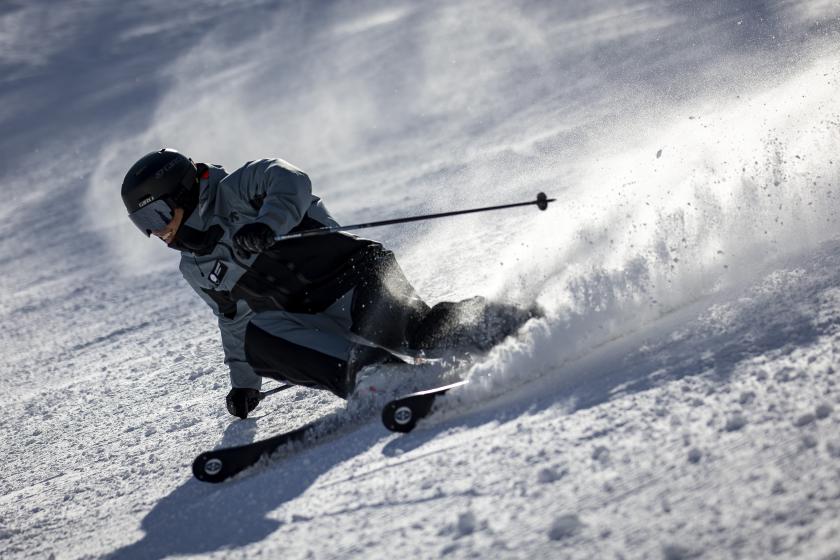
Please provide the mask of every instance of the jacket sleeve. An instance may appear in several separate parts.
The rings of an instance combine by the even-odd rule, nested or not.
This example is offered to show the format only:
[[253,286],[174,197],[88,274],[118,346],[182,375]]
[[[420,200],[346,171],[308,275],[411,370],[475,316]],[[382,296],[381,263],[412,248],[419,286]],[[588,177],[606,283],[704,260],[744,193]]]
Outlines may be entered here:
[[263,159],[250,162],[236,172],[242,172],[239,181],[240,195],[250,201],[254,207],[259,209],[256,221],[269,225],[277,235],[284,235],[300,223],[312,203],[311,182],[307,174],[281,159]]
[[224,363],[229,367],[231,387],[236,387],[260,389],[262,383],[262,379],[247,362],[244,349],[245,331],[253,313],[244,301],[235,302],[224,292],[206,291],[191,282],[187,274],[183,275],[198,294],[211,308],[218,319],[218,324],[221,335],[224,357]]
[[240,387],[260,389],[262,379],[247,362],[244,349],[245,333],[248,324],[253,314],[244,301],[235,302],[230,301],[235,311],[232,317],[224,314],[218,314],[218,325],[220,330],[225,358],[224,363],[229,367],[231,386],[235,388]]

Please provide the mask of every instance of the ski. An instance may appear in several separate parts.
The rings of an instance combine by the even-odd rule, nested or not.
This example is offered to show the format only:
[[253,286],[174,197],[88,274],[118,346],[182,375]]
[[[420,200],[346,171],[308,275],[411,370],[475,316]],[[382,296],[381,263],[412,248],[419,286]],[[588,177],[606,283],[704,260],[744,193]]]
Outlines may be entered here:
[[305,425],[299,428],[268,438],[240,446],[218,449],[202,453],[193,461],[192,470],[195,478],[201,481],[211,483],[219,483],[241,472],[257,463],[263,456],[267,456],[287,444],[313,441],[318,438],[332,432],[323,421],[319,420]]
[[[348,414],[347,411],[318,419],[299,428],[241,446],[222,448],[202,453],[193,461],[192,470],[196,479],[210,483],[219,483],[236,475],[259,462],[264,457],[272,454],[286,445],[298,444],[306,445],[346,430],[362,421],[370,418],[370,413],[376,409],[362,405],[362,408]],[[276,392],[286,390],[290,386],[284,385],[261,394],[260,399]],[[440,360],[426,360],[422,361],[418,360],[415,364],[436,365]]]
[[456,382],[441,386],[408,394],[387,403],[382,410],[382,422],[388,430],[405,433],[410,432],[416,425],[418,421],[429,414],[436,398],[454,388],[468,384],[468,380],[460,380]]

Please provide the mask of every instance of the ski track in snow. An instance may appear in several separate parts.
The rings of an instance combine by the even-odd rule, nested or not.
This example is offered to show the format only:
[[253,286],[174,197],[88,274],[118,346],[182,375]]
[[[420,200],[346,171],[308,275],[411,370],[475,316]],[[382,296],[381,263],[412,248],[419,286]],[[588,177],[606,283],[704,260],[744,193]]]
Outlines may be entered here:
[[[172,6],[157,0],[120,5],[81,0],[67,3],[13,2],[0,12],[0,179],[6,204],[0,209],[0,349],[0,451],[7,460],[0,486],[0,557],[9,558],[317,557],[522,558],[837,558],[840,553],[840,271],[840,116],[838,39],[840,11],[833,2],[591,2],[580,5],[536,2],[294,3],[194,0]],[[222,403],[229,385],[213,316],[178,276],[175,255],[137,234],[126,218],[115,189],[131,161],[162,144],[232,169],[256,157],[283,157],[311,173],[316,191],[343,223],[529,199],[542,190],[560,200],[546,212],[518,210],[370,231],[395,250],[407,274],[429,301],[475,295],[542,304],[548,314],[461,370],[472,382],[439,400],[437,412],[406,436],[386,433],[373,406],[299,388],[269,397],[247,421],[231,421]],[[349,421],[341,434],[291,454],[280,454],[220,486],[191,480],[191,460],[203,449],[242,444],[323,417]]]

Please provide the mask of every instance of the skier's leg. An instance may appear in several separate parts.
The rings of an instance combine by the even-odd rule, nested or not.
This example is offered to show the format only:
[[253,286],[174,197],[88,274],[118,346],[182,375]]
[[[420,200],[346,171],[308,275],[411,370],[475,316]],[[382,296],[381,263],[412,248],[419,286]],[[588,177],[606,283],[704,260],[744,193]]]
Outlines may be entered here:
[[429,310],[428,306],[418,295],[405,276],[391,251],[383,250],[377,263],[372,269],[368,277],[354,288],[351,315],[353,332],[384,347],[397,349],[406,347],[411,334]]
[[442,347],[450,347],[458,345],[453,341],[453,335],[462,325],[474,323],[477,319],[485,303],[484,298],[476,297],[456,302],[440,302],[434,305],[415,328],[409,341],[411,347],[417,349],[430,349]]
[[327,390],[345,399],[348,391],[347,382],[347,361],[352,344],[340,337],[304,329],[288,330],[281,336],[271,333],[255,325],[253,321],[246,328],[245,343],[245,351],[248,362],[259,375],[304,386]]
[[486,350],[518,330],[529,318],[540,315],[535,308],[523,309],[514,305],[491,302],[480,296],[457,302],[441,302],[431,308],[419,298],[390,251],[383,250],[376,266],[372,267],[370,277],[355,287],[352,305],[352,331],[387,348],[409,348],[417,350],[425,350],[439,348],[457,348]]
[[348,392],[348,363],[355,344],[343,335],[350,329],[350,305],[353,295],[348,293],[323,312],[318,314],[304,314],[279,311],[268,311],[257,314],[248,326],[245,337],[246,359],[258,374],[300,385],[328,390],[345,399]]
[[354,296],[352,289],[319,314],[290,313],[281,311],[268,311],[257,314],[248,326],[245,337],[245,351],[248,362],[259,375],[310,387],[326,389],[345,399],[355,386],[356,373],[366,365],[387,361],[392,356],[382,349],[359,344],[350,336],[352,320],[350,311]]
[[439,302],[424,317],[412,332],[409,342],[411,348],[421,350],[440,348],[471,348],[481,351],[488,350],[508,336],[515,333],[528,319],[543,315],[537,307],[523,308],[514,305],[488,301],[479,295],[459,302]]

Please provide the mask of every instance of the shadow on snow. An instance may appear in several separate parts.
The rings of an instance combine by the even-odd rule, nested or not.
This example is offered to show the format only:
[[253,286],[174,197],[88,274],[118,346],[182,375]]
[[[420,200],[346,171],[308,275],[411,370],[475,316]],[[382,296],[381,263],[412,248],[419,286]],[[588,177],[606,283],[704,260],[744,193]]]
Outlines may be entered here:
[[[469,428],[492,422],[506,422],[571,400],[576,411],[605,403],[616,395],[643,392],[662,383],[696,375],[710,375],[723,382],[746,360],[768,355],[785,355],[837,330],[840,316],[831,316],[815,321],[821,301],[831,301],[829,292],[840,285],[840,248],[835,242],[807,258],[807,262],[790,263],[746,290],[740,289],[709,298],[672,313],[634,333],[608,343],[580,359],[562,366],[555,375],[535,380],[523,390],[514,390],[465,415],[429,423],[410,434],[392,439],[381,451],[386,457],[396,457],[418,449],[451,428]],[[303,494],[323,473],[371,448],[387,434],[369,415],[351,422],[350,428],[292,456],[275,459],[268,468],[257,467],[240,478],[218,485],[209,485],[190,479],[156,504],[141,524],[146,534],[140,541],[113,552],[111,558],[159,558],[176,554],[194,554],[247,546],[275,532],[285,523],[266,517],[270,512]],[[244,437],[253,438],[256,424],[232,422],[219,446],[242,443]],[[341,409],[326,419],[339,422],[349,414]],[[725,329],[716,313],[723,309],[727,312]]]

